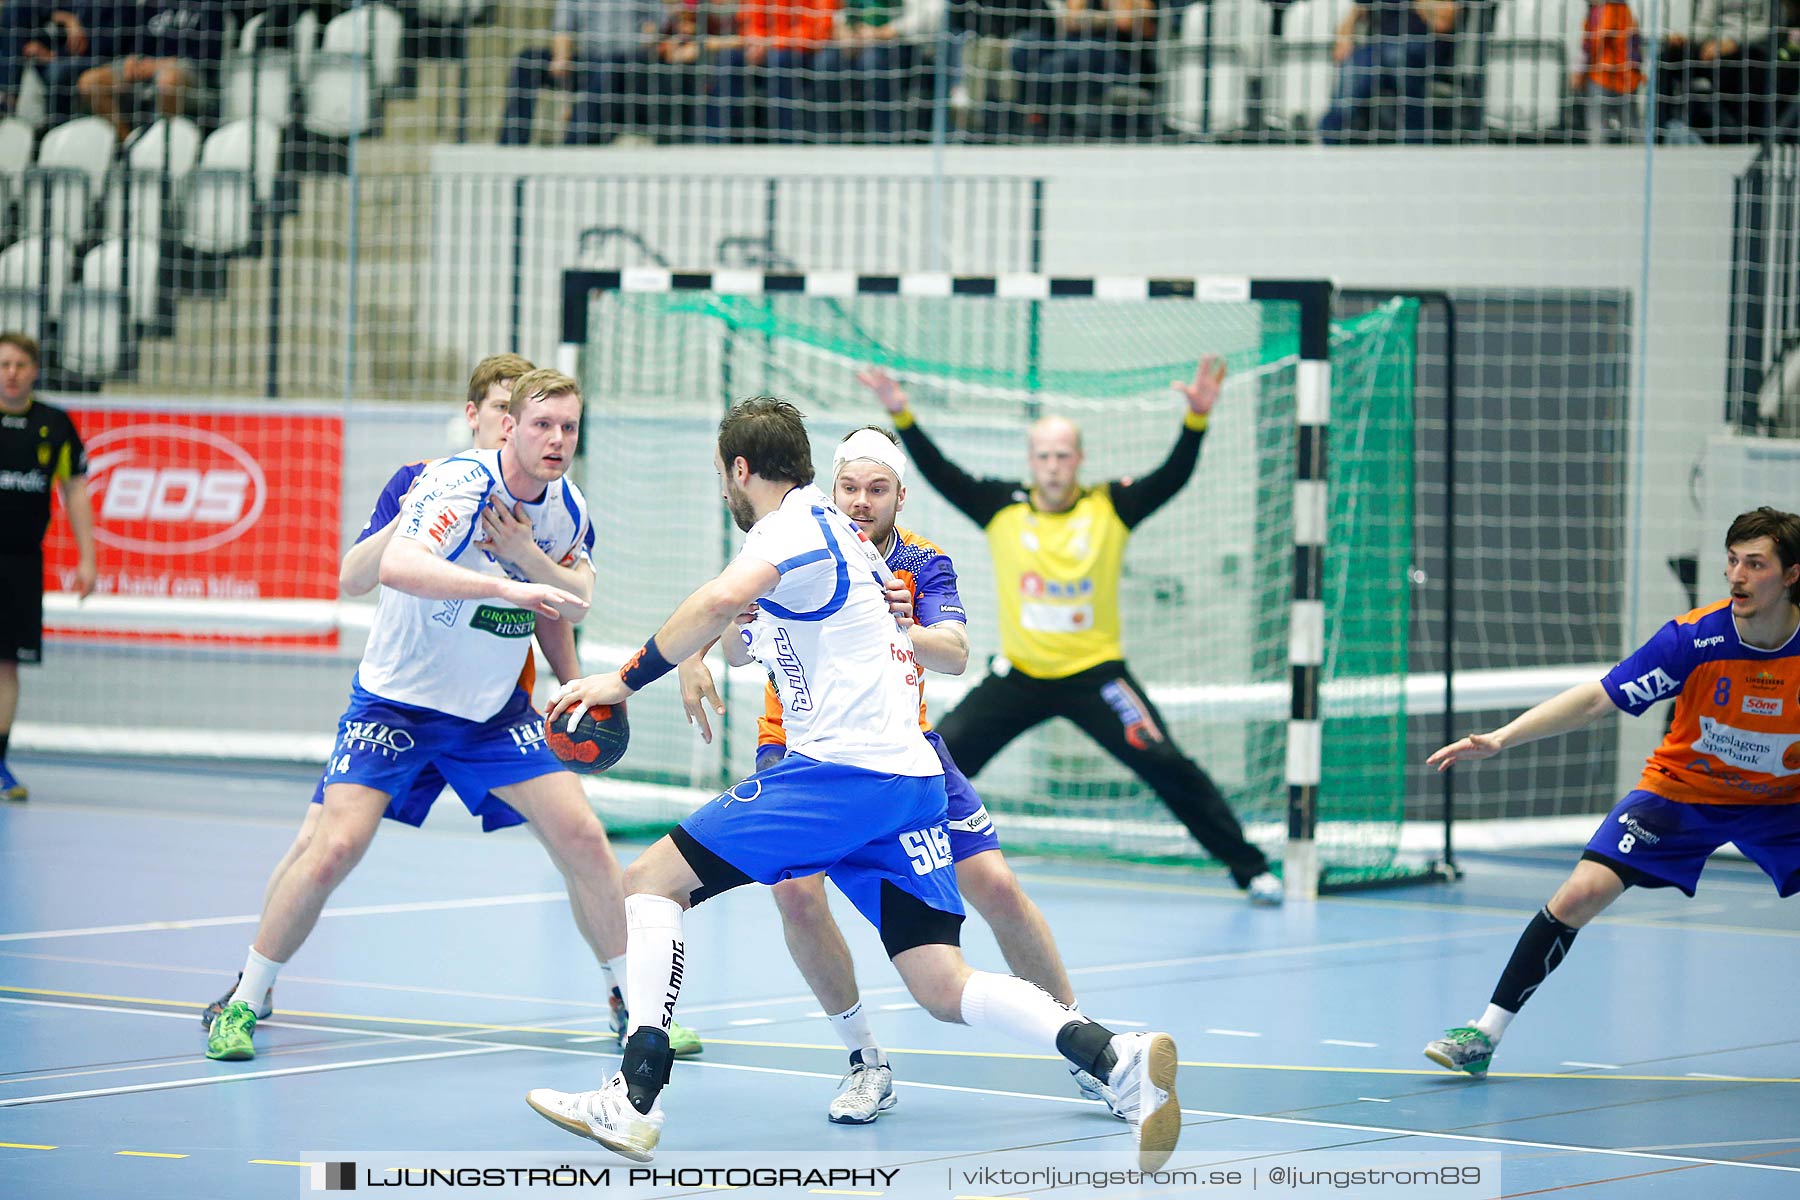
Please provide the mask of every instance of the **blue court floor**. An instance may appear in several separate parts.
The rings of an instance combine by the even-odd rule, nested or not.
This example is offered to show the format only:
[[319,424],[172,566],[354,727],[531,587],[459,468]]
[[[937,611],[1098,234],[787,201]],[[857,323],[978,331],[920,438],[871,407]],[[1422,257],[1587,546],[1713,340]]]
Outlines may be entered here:
[[[19,758],[34,799],[0,808],[0,1197],[245,1197],[305,1195],[313,1149],[530,1152],[553,1164],[604,1151],[552,1127],[522,1103],[530,1087],[597,1088],[616,1066],[598,970],[571,923],[558,876],[528,832],[483,836],[450,804],[419,831],[388,825],[281,978],[253,1063],[207,1062],[198,1011],[228,985],[251,938],[267,875],[298,825],[311,778],[290,772],[95,766]],[[1800,1186],[1800,903],[1778,901],[1766,878],[1743,861],[1714,860],[1694,902],[1668,891],[1631,894],[1579,938],[1569,959],[1515,1022],[1486,1082],[1447,1074],[1420,1056],[1425,1041],[1479,1013],[1521,927],[1574,862],[1574,847],[1468,858],[1462,883],[1357,894],[1279,910],[1250,909],[1222,873],[1025,858],[1013,864],[1055,931],[1086,1013],[1119,1029],[1168,1029],[1181,1048],[1182,1154],[1264,1168],[1298,1152],[1500,1155],[1500,1185],[1460,1190],[1466,1196],[1794,1197]],[[873,935],[834,894],[876,1026],[895,1064],[900,1104],[870,1127],[832,1126],[824,1117],[846,1057],[788,959],[770,898],[751,887],[700,906],[688,917],[688,969],[677,1017],[702,1034],[706,1053],[674,1067],[661,1152],[735,1151],[901,1155],[917,1161],[1025,1146],[1129,1166],[1127,1129],[1076,1095],[1061,1062],[934,1022],[907,998]],[[971,919],[964,942],[976,966],[1005,969],[985,927]]]

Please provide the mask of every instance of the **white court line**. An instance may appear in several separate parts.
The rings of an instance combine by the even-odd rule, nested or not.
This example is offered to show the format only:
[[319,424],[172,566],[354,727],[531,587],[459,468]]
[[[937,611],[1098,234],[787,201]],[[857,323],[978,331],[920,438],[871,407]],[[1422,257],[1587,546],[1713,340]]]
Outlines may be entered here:
[[1378,1048],[1379,1044],[1374,1042],[1334,1039],[1322,1039],[1320,1044],[1356,1048]]
[[[320,917],[364,916],[566,901],[566,892],[532,893],[451,900],[410,902],[324,909]],[[54,930],[0,934],[0,943],[117,934],[191,929],[234,925],[257,924],[261,914],[243,915]]]
[[1361,1102],[1383,1103],[1383,1104],[1392,1103],[1391,1099],[1376,1098],[1372,1097],[1360,1096],[1356,1098]]
[[758,1018],[745,1018],[732,1020],[726,1023],[732,1027],[745,1027],[769,1025],[775,1023],[773,1019],[757,1017]]
[[1567,1067],[1584,1068],[1602,1070],[1616,1070],[1621,1069],[1615,1064],[1588,1062],[1573,1060],[1566,1060],[1558,1064]]
[[1259,1032],[1217,1028],[1207,1028],[1203,1032],[1210,1035],[1244,1038],[1259,1038],[1263,1035]]
[[106,1088],[22,1097],[0,1100],[0,1108],[52,1102],[239,1082],[251,1080],[305,1074],[312,1074],[358,1067],[374,1066],[405,1062],[435,1060],[491,1054],[517,1049],[510,1045],[497,1045],[360,1060],[352,1063],[335,1063],[189,1078]]
[[[1394,1136],[1413,1137],[1574,1153],[1772,1171],[1800,1175],[1800,1166],[1663,1154],[1644,1150],[1607,1148],[1320,1120],[1183,1108],[1182,1115]],[[34,1103],[235,1082],[244,1080],[509,1051],[518,1051],[592,1057],[612,1057],[595,1052],[543,1045],[474,1043],[470,1049],[409,1056],[405,1055],[279,1070],[198,1077],[183,1080],[0,1101],[0,1108]],[[1091,1105],[1086,1098],[898,1080],[896,1086],[946,1092],[1064,1104]],[[738,1071],[779,1076],[829,1080],[839,1079],[836,1073],[687,1060],[683,1068]],[[440,1041],[460,1040],[447,1035],[389,1034],[397,1040]],[[32,1001],[14,1001],[62,1007],[85,1007],[78,1005]],[[288,1025],[297,1029],[323,1028],[303,1025]],[[1122,1130],[1112,1136],[1129,1136],[1129,1130]]]

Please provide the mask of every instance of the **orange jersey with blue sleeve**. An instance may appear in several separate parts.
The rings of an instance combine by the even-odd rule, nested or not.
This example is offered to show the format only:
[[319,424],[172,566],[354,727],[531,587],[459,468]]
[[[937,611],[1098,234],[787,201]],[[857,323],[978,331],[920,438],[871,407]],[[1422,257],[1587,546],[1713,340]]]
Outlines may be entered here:
[[1800,631],[1780,648],[1765,650],[1742,643],[1726,600],[1692,611],[1666,624],[1645,644],[1609,672],[1601,682],[1616,705],[1631,715],[1640,715],[1660,700],[1675,698],[1670,731],[1648,760],[1638,788],[1673,801],[1706,804],[1800,804]]
[[[887,567],[907,586],[912,598],[915,624],[927,627],[946,621],[966,622],[966,613],[957,588],[957,577],[952,560],[940,547],[912,531],[896,526],[894,544],[886,556]],[[758,719],[758,747],[787,744],[782,721],[782,703],[772,683],[766,683],[764,693],[765,709]],[[921,679],[919,716],[921,731],[931,730]]]

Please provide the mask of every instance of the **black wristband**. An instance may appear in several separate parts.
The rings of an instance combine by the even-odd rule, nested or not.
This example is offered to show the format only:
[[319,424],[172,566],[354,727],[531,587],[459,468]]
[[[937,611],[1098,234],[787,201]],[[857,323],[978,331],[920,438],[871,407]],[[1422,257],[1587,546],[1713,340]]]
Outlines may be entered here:
[[626,686],[635,692],[672,670],[675,666],[663,656],[653,637],[620,669],[620,676]]

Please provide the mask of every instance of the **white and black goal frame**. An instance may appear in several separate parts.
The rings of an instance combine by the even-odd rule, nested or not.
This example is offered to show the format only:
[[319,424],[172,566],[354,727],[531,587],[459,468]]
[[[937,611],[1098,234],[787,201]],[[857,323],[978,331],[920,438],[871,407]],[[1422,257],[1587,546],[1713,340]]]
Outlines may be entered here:
[[1296,383],[1295,484],[1288,654],[1290,698],[1285,770],[1288,793],[1288,832],[1283,857],[1283,874],[1289,899],[1312,899],[1318,894],[1320,874],[1315,838],[1322,763],[1321,677],[1325,639],[1325,613],[1322,590],[1328,515],[1327,453],[1331,391],[1330,328],[1334,287],[1326,280],[1267,280],[1227,276],[1187,278],[1063,277],[1034,274],[966,276],[941,273],[867,274],[839,271],[778,273],[750,270],[676,271],[660,268],[574,269],[563,271],[558,369],[578,378],[580,352],[587,341],[590,298],[597,292],[659,293],[697,291],[739,295],[795,295],[838,298],[873,295],[920,297],[972,296],[1044,301],[1067,298],[1134,301],[1167,299],[1241,303],[1259,301],[1294,303],[1299,311],[1299,359]]

